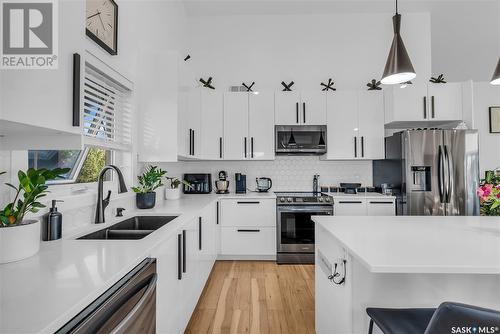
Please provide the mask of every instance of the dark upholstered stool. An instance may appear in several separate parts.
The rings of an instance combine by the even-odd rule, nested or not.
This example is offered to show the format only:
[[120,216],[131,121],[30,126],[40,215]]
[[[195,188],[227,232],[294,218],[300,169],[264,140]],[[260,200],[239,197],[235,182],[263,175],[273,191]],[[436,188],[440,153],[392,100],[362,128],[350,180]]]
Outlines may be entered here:
[[500,327],[500,312],[492,310],[464,304],[448,302],[443,302],[437,309],[429,308],[398,309],[376,308],[367,308],[366,311],[371,318],[370,322],[369,333],[372,334],[374,322],[385,334],[433,334],[450,333],[451,327],[475,327],[479,326],[492,327]]

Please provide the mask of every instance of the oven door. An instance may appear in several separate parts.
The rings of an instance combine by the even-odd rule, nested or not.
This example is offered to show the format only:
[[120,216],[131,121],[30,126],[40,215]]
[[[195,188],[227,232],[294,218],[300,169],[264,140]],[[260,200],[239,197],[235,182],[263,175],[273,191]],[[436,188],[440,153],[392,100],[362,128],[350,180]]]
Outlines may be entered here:
[[277,238],[278,252],[303,253],[310,253],[314,252],[315,232],[314,223],[311,218],[312,216],[329,215],[333,215],[333,206],[320,206],[305,205],[301,206],[278,206],[277,211]]

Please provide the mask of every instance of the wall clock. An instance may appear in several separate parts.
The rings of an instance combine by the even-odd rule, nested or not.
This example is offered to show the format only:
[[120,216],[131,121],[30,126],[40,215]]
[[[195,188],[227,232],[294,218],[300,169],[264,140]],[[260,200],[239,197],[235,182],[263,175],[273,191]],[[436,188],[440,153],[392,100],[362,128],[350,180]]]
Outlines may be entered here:
[[118,7],[114,0],[86,0],[86,35],[113,56],[117,54],[117,43],[118,21]]

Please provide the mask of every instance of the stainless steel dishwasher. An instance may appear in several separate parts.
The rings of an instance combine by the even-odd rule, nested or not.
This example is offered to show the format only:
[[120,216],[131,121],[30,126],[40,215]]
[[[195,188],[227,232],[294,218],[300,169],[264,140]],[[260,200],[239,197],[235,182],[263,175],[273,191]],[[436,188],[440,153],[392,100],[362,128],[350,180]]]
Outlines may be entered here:
[[147,258],[76,316],[55,333],[76,333],[80,334],[87,333],[142,333],[151,334],[156,332],[156,283],[157,279],[156,266],[156,259],[151,258]]

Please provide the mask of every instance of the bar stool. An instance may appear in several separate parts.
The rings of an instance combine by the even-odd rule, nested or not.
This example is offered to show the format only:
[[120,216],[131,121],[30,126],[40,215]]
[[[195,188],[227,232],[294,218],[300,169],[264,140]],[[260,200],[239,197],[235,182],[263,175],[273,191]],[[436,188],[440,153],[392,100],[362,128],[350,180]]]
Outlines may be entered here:
[[367,308],[366,311],[370,318],[369,334],[372,334],[374,322],[382,330],[384,334],[432,334],[449,333],[452,327],[466,327],[477,328],[474,332],[478,332],[478,327],[500,327],[500,311],[493,310],[470,305],[450,302],[443,302],[437,309],[429,308],[398,309],[378,308]]

